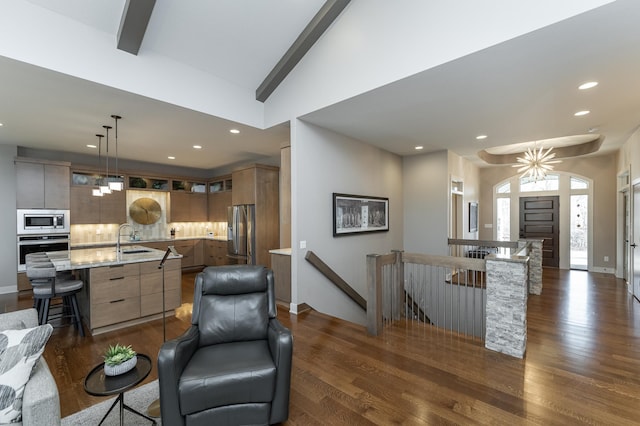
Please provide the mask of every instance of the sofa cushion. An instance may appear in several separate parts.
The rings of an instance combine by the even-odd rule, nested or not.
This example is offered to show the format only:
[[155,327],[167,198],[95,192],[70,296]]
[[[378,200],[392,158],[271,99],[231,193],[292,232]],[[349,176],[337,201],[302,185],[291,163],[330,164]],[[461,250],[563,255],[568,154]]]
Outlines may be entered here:
[[53,328],[49,323],[33,328],[14,330],[5,330],[0,333],[0,423],[18,422],[21,418],[22,400],[25,386],[29,379],[34,366],[39,359],[52,332]]
[[275,386],[276,370],[266,340],[228,343],[208,346],[198,349],[188,363],[179,380],[180,413],[185,415],[220,406],[243,403],[257,403],[268,402],[272,400]]

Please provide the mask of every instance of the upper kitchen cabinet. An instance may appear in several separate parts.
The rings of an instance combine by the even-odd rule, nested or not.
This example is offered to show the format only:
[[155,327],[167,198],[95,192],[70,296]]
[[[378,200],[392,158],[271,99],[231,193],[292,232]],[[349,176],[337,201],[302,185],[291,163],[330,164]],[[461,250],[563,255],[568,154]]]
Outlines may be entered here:
[[167,214],[167,220],[170,222],[206,222],[208,219],[207,202],[206,185],[204,182],[196,182],[180,180],[171,180],[171,190],[169,194],[169,208]]
[[70,162],[55,162],[19,157],[15,159],[16,175],[16,186],[17,208],[24,209],[37,208],[66,210],[70,208]]
[[208,222],[227,222],[227,208],[232,205],[232,180],[230,175],[226,176],[218,177],[208,184]]
[[92,191],[97,185],[99,174],[92,172],[73,171],[72,174],[72,183],[70,192],[71,196],[71,224],[100,224],[123,223],[127,221],[126,198],[126,191],[114,191],[110,194],[106,194],[101,197],[92,196]]

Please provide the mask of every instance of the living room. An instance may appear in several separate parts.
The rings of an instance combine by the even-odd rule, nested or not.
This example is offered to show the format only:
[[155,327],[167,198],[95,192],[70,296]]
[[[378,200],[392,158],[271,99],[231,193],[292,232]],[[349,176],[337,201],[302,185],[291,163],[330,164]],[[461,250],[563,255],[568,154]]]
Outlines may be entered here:
[[[475,133],[468,132],[470,123],[494,139],[484,143],[498,145],[583,133],[597,125],[613,144],[595,155],[563,160],[554,170],[584,176],[594,181],[593,218],[600,236],[593,243],[592,267],[609,269],[622,277],[621,211],[617,184],[618,176],[631,169],[630,182],[639,177],[633,165],[639,163],[637,124],[635,101],[617,92],[612,96],[611,86],[620,84],[620,92],[632,93],[622,76],[615,83],[602,81],[597,95],[621,99],[610,115],[596,115],[599,99],[582,99],[591,102],[593,122],[582,121],[554,128],[559,112],[548,107],[558,101],[561,89],[572,93],[583,80],[582,75],[562,78],[551,95],[547,93],[541,106],[525,97],[517,104],[520,108],[512,116],[500,99],[508,97],[510,86],[520,82],[518,71],[508,72],[520,61],[541,77],[532,90],[550,86],[548,63],[539,61],[555,36],[565,50],[587,33],[617,34],[627,28],[637,6],[628,1],[555,4],[516,6],[495,2],[491,6],[466,5],[469,14],[462,20],[453,6],[444,6],[438,13],[405,5],[396,7],[353,2],[265,103],[255,102],[252,90],[243,90],[189,68],[185,78],[176,79],[166,62],[146,62],[144,47],[140,56],[125,56],[115,48],[113,38],[26,0],[8,8],[1,25],[3,38],[20,41],[2,46],[0,55],[145,96],[262,129],[288,122],[292,155],[292,311],[305,302],[324,313],[361,324],[365,315],[305,262],[303,245],[319,254],[362,294],[366,293],[364,257],[371,252],[384,253],[392,249],[437,253],[444,253],[448,231],[449,188],[452,175],[465,181],[465,202],[479,202],[479,232],[469,238],[493,237],[493,187],[516,172],[510,166],[484,167],[469,159],[479,150]],[[335,192],[390,197],[390,231],[363,237],[333,238],[331,231],[331,193]],[[493,118],[492,131],[480,129],[489,123],[481,112],[491,106],[480,103],[464,103],[459,83],[479,81],[475,71],[512,83],[487,87],[484,98],[502,107],[501,114]],[[441,66],[472,53],[496,47],[497,52],[510,46],[502,42],[548,26],[545,31],[513,41],[531,48],[489,68],[485,62],[462,62]],[[27,143],[1,137],[2,184],[0,192],[7,206],[15,201],[15,182],[11,172],[18,147]],[[15,270],[15,239],[9,237],[0,246],[3,270]],[[4,208],[0,210],[0,225],[4,235],[15,235],[15,211]],[[414,129],[411,136],[396,129],[423,121],[432,127]],[[616,125],[625,118],[622,132],[609,134],[605,121]],[[549,115],[524,116],[527,104],[536,111],[548,109]],[[516,121],[521,130],[501,133],[500,128]],[[393,126],[383,118],[397,108]],[[431,116],[423,112],[423,99],[429,99]],[[426,153],[416,154],[417,143],[427,146]],[[234,103],[226,97],[210,95],[233,92]],[[118,64],[103,74],[102,63]],[[458,77],[443,85],[442,75]],[[422,101],[409,96],[412,90],[421,94]],[[613,60],[594,61],[613,67]],[[464,136],[453,131],[466,126]],[[638,68],[628,67],[627,71],[633,75]],[[93,132],[79,137],[93,139]],[[435,18],[424,26],[427,15]],[[356,27],[360,33],[348,37]],[[213,88],[203,95],[202,87]],[[147,141],[147,150],[156,145]],[[535,65],[525,62],[528,55]],[[8,122],[1,131],[11,128]]]

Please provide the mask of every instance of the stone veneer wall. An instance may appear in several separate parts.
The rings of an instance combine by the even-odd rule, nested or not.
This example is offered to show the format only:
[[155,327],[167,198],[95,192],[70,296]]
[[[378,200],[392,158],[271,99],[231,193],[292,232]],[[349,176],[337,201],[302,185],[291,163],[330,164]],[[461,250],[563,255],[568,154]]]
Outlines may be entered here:
[[526,318],[527,310],[528,284],[528,257],[514,256],[510,259],[503,259],[497,260],[495,255],[490,255],[486,260],[487,287],[486,316],[486,329],[485,348],[507,354],[515,357],[522,358],[526,350],[527,330],[527,322]]

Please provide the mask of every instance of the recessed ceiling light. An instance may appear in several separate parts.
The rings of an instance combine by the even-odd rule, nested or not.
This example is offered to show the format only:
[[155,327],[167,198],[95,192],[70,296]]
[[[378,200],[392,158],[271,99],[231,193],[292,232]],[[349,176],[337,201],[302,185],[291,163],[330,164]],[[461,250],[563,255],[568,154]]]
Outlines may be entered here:
[[423,146],[415,146],[415,150],[422,150],[423,148]]
[[581,110],[583,111],[579,111],[574,114],[574,116],[583,116],[588,114],[591,112],[588,110]]
[[4,126],[3,125],[3,123],[0,123],[0,127]]
[[193,145],[193,148],[196,149],[200,149],[203,147],[199,145]]
[[487,138],[487,135],[479,135],[477,136],[476,137],[477,140],[482,140]]
[[175,160],[175,156],[168,156],[168,159],[173,160]]
[[89,148],[95,149],[96,147],[97,149],[97,146],[92,144],[87,144],[86,146]]
[[237,134],[241,132],[237,129],[231,129],[230,132],[234,134]]
[[592,82],[587,82],[582,84],[578,87],[580,90],[584,90],[592,88],[598,85],[598,82],[594,81],[590,81]]

